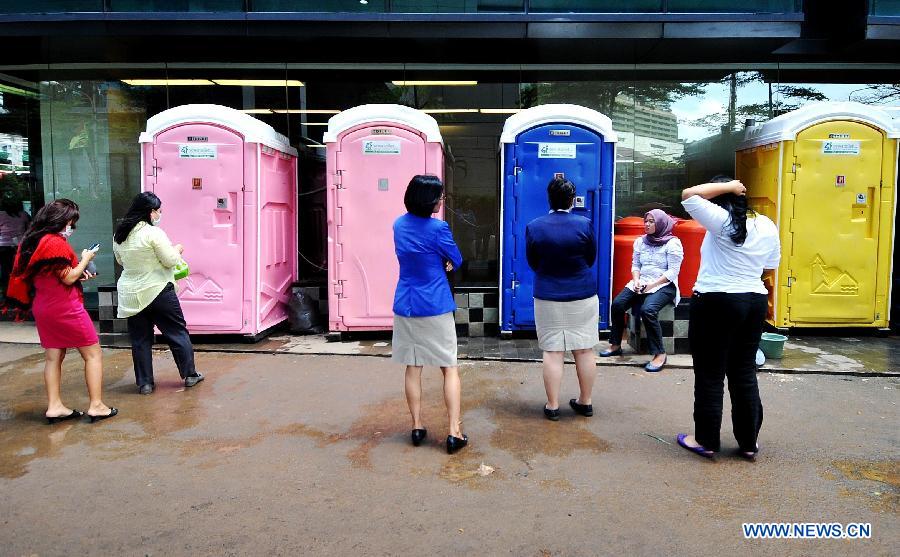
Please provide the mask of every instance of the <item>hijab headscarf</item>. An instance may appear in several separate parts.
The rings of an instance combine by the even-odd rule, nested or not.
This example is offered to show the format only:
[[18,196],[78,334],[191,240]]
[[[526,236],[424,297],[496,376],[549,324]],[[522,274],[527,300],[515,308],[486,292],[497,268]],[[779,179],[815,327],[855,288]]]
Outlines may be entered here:
[[675,219],[660,209],[653,209],[645,214],[645,219],[649,216],[653,216],[655,223],[655,231],[651,234],[645,234],[644,241],[647,245],[656,246],[661,246],[665,244],[674,237],[673,231],[675,223]]

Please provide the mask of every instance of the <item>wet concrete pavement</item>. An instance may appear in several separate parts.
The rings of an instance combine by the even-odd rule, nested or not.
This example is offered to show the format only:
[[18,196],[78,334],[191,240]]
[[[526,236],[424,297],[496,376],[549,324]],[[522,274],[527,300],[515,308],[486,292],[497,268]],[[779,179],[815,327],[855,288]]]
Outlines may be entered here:
[[[135,394],[129,351],[105,350],[105,402],[121,408],[121,415],[105,422],[45,425],[41,352],[36,346],[3,344],[0,355],[0,555],[124,554],[131,555],[250,555],[275,554],[433,555],[748,554],[894,555],[900,543],[900,446],[897,378],[764,373],[759,376],[766,412],[760,461],[752,465],[726,454],[712,464],[674,446],[672,436],[691,427],[692,376],[689,369],[671,369],[652,375],[627,367],[598,367],[594,418],[580,418],[565,410],[556,424],[542,418],[543,387],[538,363],[463,361],[463,426],[472,444],[457,455],[447,456],[439,443],[447,430],[437,370],[425,372],[425,419],[430,441],[416,449],[408,443],[410,423],[402,393],[402,370],[385,358],[261,353],[199,352],[198,367],[209,379],[194,389],[183,390],[168,352],[154,353],[158,391],[148,398]],[[741,522],[871,522],[871,540],[743,540]],[[63,390],[67,404],[83,409],[86,399],[79,357],[66,359]],[[727,396],[722,450],[733,450]],[[577,393],[571,366],[564,381],[564,397]]]
[[[868,330],[822,330],[792,332],[785,344],[782,358],[768,360],[761,370],[770,372],[812,374],[843,374],[865,376],[900,376],[900,336],[881,337]],[[341,342],[329,342],[324,335],[292,335],[277,331],[257,342],[249,342],[237,336],[191,336],[198,351],[246,353],[279,353],[329,355],[356,355],[389,357],[391,353],[390,332],[353,334]],[[492,360],[514,362],[540,362],[542,354],[535,339],[526,337],[506,340],[494,337],[459,337],[458,342],[459,358],[465,360]],[[32,323],[0,322],[0,343],[38,343],[37,333]],[[647,355],[634,352],[626,341],[623,356],[600,361],[606,366],[642,367],[648,360]],[[691,354],[669,354],[667,364],[671,368],[692,368]],[[128,347],[127,337],[118,344],[109,347]],[[598,352],[608,346],[605,340],[595,348]]]

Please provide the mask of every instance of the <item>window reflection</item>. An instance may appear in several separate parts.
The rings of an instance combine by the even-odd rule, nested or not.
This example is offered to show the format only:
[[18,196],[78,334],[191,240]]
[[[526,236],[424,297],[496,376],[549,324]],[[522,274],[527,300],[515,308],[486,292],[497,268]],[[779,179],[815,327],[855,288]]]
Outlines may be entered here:
[[759,122],[816,100],[843,100],[896,105],[900,100],[898,86],[884,83],[833,83],[834,76],[824,72],[819,82],[784,79],[779,83],[777,71],[708,71],[698,80],[652,80],[640,72],[590,75],[595,79],[533,82],[486,82],[483,74],[457,76],[479,82],[468,86],[395,85],[392,81],[407,77],[356,73],[313,75],[300,71],[180,69],[168,78],[221,79],[287,79],[304,85],[283,86],[209,85],[203,86],[129,85],[121,79],[156,76],[138,70],[122,77],[97,76],[93,79],[33,82],[33,86],[0,83],[0,126],[0,194],[19,195],[32,211],[47,199],[70,197],[82,206],[82,218],[72,241],[76,248],[98,241],[104,244],[97,261],[102,280],[87,285],[89,290],[116,280],[110,245],[113,226],[140,188],[140,153],[137,140],[149,117],[173,106],[190,103],[213,103],[243,110],[284,134],[299,151],[300,275],[306,282],[323,283],[327,264],[325,213],[327,179],[323,138],[328,118],[336,111],[367,103],[398,103],[430,111],[438,122],[446,147],[446,216],[466,262],[455,274],[457,286],[496,286],[499,226],[499,136],[506,118],[516,109],[550,103],[571,103],[585,106],[610,116],[619,139],[617,146],[615,216],[642,215],[648,208],[659,207],[683,217],[679,199],[682,188],[734,170],[734,153],[748,119]]

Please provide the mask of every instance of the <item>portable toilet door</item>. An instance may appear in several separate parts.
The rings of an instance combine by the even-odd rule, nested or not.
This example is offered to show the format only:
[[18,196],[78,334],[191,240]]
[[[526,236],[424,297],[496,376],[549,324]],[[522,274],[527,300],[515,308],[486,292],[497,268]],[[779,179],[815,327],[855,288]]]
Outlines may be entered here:
[[750,206],[773,220],[779,227],[782,251],[781,262],[770,291],[770,322],[779,327],[884,327],[888,325],[897,176],[897,147],[900,128],[887,112],[875,107],[849,102],[813,103],[748,129],[736,152],[736,177],[746,184]]
[[140,135],[142,166],[142,190],[155,192],[162,200],[162,227],[173,242],[184,245],[184,257],[190,268],[190,275],[176,284],[189,332],[194,333],[222,333],[254,335],[285,319],[290,285],[296,278],[296,159],[297,153],[283,136],[266,124],[234,109],[216,105],[184,105],[161,112],[148,120],[146,131]]
[[501,242],[500,297],[501,331],[534,330],[533,298],[534,275],[527,262],[525,254],[525,228],[530,221],[549,212],[546,187],[555,176],[564,176],[576,185],[576,196],[573,212],[593,221],[598,253],[594,266],[597,277],[600,306],[599,329],[608,329],[611,289],[611,269],[616,137],[609,118],[593,110],[575,105],[559,104],[540,106],[524,110],[510,117],[505,123],[501,137]]
[[407,185],[414,175],[429,174],[443,179],[444,167],[442,140],[436,120],[423,112],[400,105],[374,104],[355,107],[331,117],[325,137],[328,184],[327,214],[328,232],[329,330],[334,331],[391,330],[393,323],[393,298],[399,274],[399,266],[394,249],[392,228],[394,220],[406,212],[403,200]]

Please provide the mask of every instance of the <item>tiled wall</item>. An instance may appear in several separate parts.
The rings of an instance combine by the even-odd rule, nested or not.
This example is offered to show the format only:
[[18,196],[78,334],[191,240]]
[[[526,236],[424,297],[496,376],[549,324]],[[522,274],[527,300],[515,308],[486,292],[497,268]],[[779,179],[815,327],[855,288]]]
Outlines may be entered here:
[[127,330],[127,319],[116,317],[117,313],[117,296],[116,285],[98,286],[98,306],[99,336],[100,344],[104,346],[130,346],[130,342]]
[[475,291],[459,292],[454,295],[457,308],[455,316],[457,335],[461,337],[499,336],[499,297],[496,289],[487,289],[482,292]]
[[[662,332],[663,347],[668,354],[686,354],[690,352],[688,338],[689,308],[689,300],[683,299],[677,307],[670,305],[665,306],[658,315]],[[644,353],[648,352],[648,345],[642,322],[640,328],[640,339],[637,348],[639,352]],[[636,321],[631,317],[629,311],[629,332],[630,338],[634,338]],[[635,346],[630,341],[630,345]]]
[[[485,291],[469,291],[462,293],[456,293],[454,297],[458,308],[455,314],[457,335],[462,337],[469,336],[474,337],[499,336],[499,301],[496,289],[485,289]],[[115,285],[98,286],[100,343],[106,346],[130,346],[127,331],[127,320],[116,318],[117,304],[117,294]],[[303,290],[317,302],[322,322],[327,328],[328,312],[327,288],[318,286],[295,286],[294,289]]]

